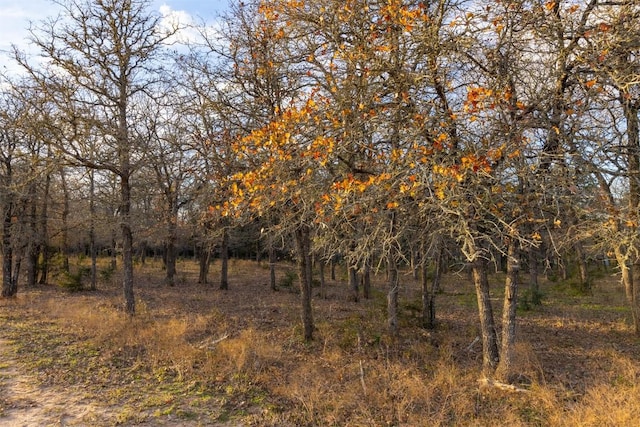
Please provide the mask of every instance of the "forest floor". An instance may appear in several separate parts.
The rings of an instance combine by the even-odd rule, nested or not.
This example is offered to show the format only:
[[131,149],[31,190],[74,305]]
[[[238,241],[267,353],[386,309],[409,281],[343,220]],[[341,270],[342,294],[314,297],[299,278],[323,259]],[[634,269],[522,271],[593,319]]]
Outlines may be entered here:
[[[222,291],[214,285],[196,285],[196,265],[188,260],[180,263],[176,287],[164,286],[159,261],[136,267],[137,314],[131,319],[122,312],[122,298],[117,275],[101,282],[97,291],[69,292],[53,285],[20,290],[18,297],[0,302],[0,425],[13,426],[430,426],[640,426],[640,339],[633,334],[630,312],[625,304],[623,291],[614,272],[598,272],[593,287],[584,290],[570,281],[541,281],[542,305],[521,304],[513,381],[523,392],[514,392],[479,386],[481,353],[475,294],[466,274],[448,274],[437,300],[438,327],[430,331],[420,328],[420,284],[409,275],[402,276],[400,335],[394,338],[386,333],[384,275],[375,278],[372,299],[349,302],[345,273],[338,272],[338,281],[327,281],[327,298],[314,298],[315,340],[304,343],[299,318],[299,298],[291,264],[278,264],[279,292],[273,292],[268,285],[268,264],[236,260],[230,264],[230,290]],[[496,320],[500,320],[503,274],[491,276]],[[213,264],[210,279],[214,282],[219,264]]]

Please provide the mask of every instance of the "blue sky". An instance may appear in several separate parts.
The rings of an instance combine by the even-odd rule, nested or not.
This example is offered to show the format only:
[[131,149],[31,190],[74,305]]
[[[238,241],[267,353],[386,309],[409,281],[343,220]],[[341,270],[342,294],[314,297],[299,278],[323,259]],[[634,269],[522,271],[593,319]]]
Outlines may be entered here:
[[[37,22],[57,14],[58,7],[49,0],[0,0],[0,51],[7,51],[11,45],[15,44],[24,49],[28,49],[27,41],[29,21]],[[226,9],[229,0],[151,0],[151,8],[164,14],[172,14],[179,17],[180,21],[187,20],[213,22],[220,12]],[[5,55],[0,54],[0,64],[8,65]]]

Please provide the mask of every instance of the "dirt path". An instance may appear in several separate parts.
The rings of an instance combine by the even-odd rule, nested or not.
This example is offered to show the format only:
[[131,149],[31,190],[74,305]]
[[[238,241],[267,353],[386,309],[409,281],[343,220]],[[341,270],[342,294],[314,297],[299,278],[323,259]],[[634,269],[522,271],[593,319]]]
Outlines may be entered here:
[[101,425],[108,417],[107,410],[83,396],[81,390],[67,389],[63,390],[50,387],[40,386],[36,378],[23,370],[13,351],[9,342],[0,339],[0,388],[2,396],[0,400],[0,425],[13,427]]

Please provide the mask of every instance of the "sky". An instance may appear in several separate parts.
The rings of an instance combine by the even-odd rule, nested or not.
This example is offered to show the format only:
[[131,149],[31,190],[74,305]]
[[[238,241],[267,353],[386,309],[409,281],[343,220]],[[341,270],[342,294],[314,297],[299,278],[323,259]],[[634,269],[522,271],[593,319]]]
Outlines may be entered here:
[[[48,17],[56,16],[59,9],[51,0],[0,0],[0,68],[13,68],[4,52],[8,51],[13,43],[23,49],[28,50],[28,32],[29,22],[37,23]],[[214,21],[218,15],[226,9],[228,0],[151,0],[151,8],[165,16],[170,15],[179,17],[180,22],[199,22],[203,20],[208,23]]]

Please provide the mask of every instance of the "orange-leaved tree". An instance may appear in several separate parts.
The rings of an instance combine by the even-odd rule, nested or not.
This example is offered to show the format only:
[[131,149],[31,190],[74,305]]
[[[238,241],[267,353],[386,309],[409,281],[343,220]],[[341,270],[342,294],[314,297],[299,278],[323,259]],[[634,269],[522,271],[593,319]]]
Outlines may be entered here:
[[236,153],[247,165],[244,170],[233,175],[229,182],[231,193],[230,200],[217,207],[225,215],[241,217],[249,212],[259,216],[272,211],[278,212],[280,219],[278,224],[281,232],[293,234],[295,240],[300,279],[303,327],[305,339],[312,340],[314,327],[311,305],[312,268],[311,257],[311,241],[316,222],[316,210],[324,192],[321,187],[324,182],[322,171],[318,166],[332,153],[333,139],[314,134],[316,105],[315,98],[311,96],[302,106],[291,106],[280,112],[276,119],[235,142],[233,148]]

